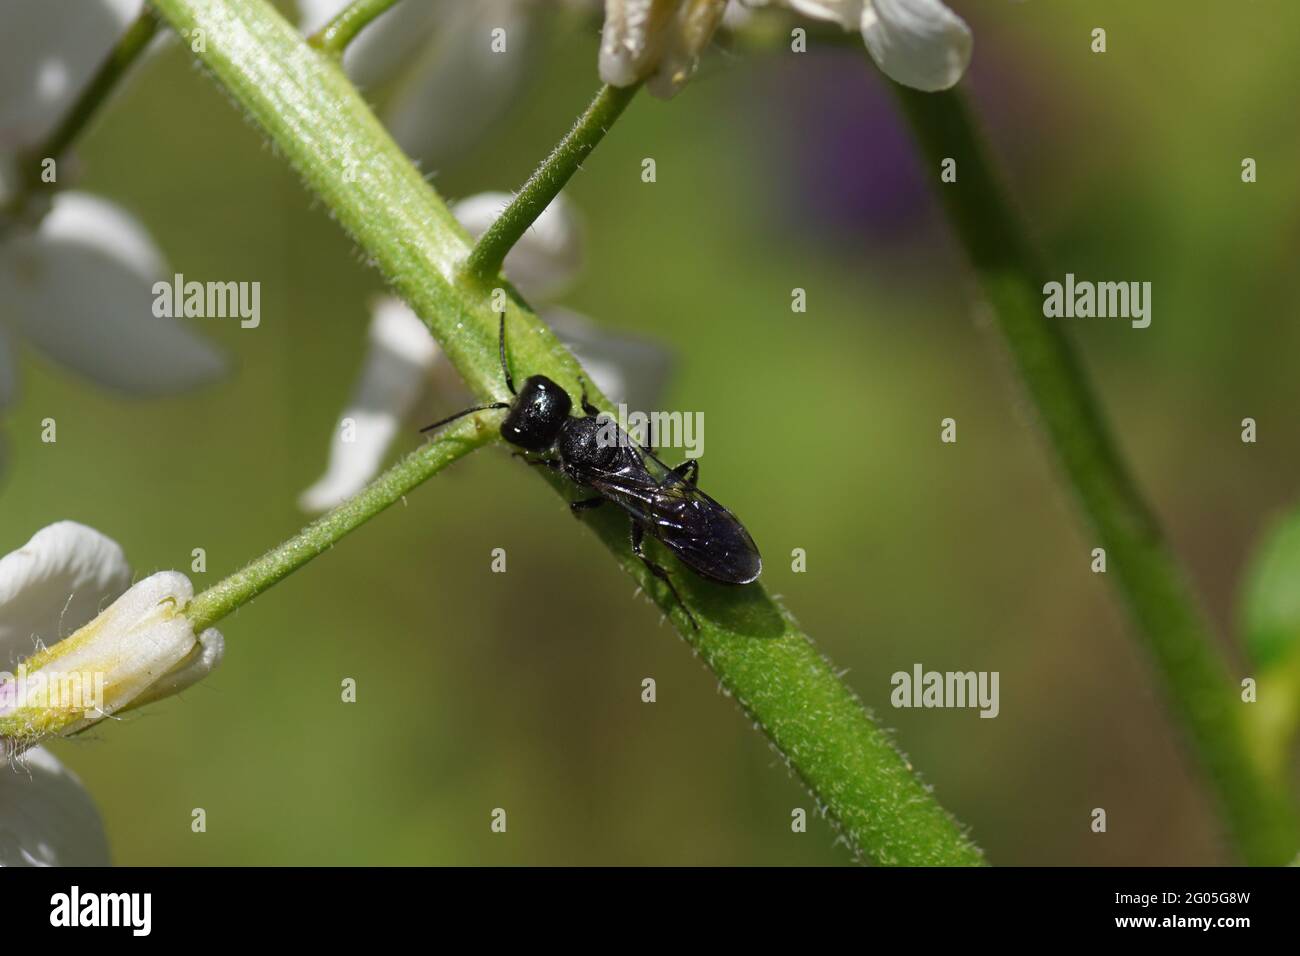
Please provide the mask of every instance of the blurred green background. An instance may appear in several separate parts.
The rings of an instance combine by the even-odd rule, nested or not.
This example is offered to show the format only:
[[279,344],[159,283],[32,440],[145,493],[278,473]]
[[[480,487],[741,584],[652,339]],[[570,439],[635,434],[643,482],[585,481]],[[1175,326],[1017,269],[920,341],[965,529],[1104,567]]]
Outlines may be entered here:
[[[639,98],[567,190],[588,224],[589,264],[565,306],[671,346],[679,362],[663,407],[705,412],[704,487],[744,518],[767,557],[765,579],[888,727],[945,804],[999,864],[1188,864],[1232,861],[1106,578],[1088,572],[1090,542],[1036,437],[878,73],[858,49],[716,53],[674,102]],[[548,488],[500,451],[463,461],[221,625],[229,647],[223,668],[193,691],[54,747],[94,793],[119,864],[843,864],[850,857],[821,818],[792,834],[790,809],[816,805],[699,663]],[[1296,498],[1295,257],[1300,221],[1295,4],[955,3],[977,36],[969,87],[1025,216],[1061,276],[1153,282],[1153,326],[1077,319],[1070,325],[1131,463],[1224,633],[1231,634],[1240,572],[1263,525]],[[229,351],[236,369],[227,382],[178,399],[144,402],[114,397],[24,352],[21,396],[4,424],[11,450],[0,498],[0,553],[55,519],[78,519],[119,539],[139,574],[189,566],[193,547],[208,550],[207,585],[300,527],[295,498],[322,470],[329,433],[355,379],[378,276],[224,96],[175,44],[145,66],[83,143],[84,187],[137,212],[186,277],[261,281],[262,326],[243,331],[231,320],[190,320]],[[473,150],[429,172],[445,197],[517,186],[595,91],[596,34],[569,21],[550,29],[527,90]],[[1001,714],[892,709],[889,676],[920,662],[928,669],[1000,671]],[[939,444],[939,420],[957,418],[959,443]],[[1260,443],[1240,443],[1242,417],[1258,419]],[[1108,29],[1108,53],[1089,52],[1092,27]],[[1242,157],[1258,160],[1259,183],[1241,184]],[[1089,831],[1091,808],[1107,808],[1109,832]],[[45,416],[59,421],[57,445],[38,440]],[[358,703],[339,702],[342,678],[358,680]],[[494,547],[508,550],[509,573],[489,572]],[[509,812],[507,835],[489,832],[494,807]],[[808,313],[791,313],[791,288],[808,290]],[[657,159],[658,182],[640,182],[642,157]],[[790,572],[793,547],[807,549],[808,573]],[[642,678],[656,678],[658,703],[640,702]],[[193,807],[207,809],[207,833],[190,832]]]

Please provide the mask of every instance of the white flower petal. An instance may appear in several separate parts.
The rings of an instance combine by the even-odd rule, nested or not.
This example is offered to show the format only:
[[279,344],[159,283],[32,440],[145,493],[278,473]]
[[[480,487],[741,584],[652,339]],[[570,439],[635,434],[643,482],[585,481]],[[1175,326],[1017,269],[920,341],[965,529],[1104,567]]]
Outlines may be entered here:
[[775,7],[788,8],[808,18],[837,23],[846,31],[860,29],[862,15],[864,7],[869,7],[871,0],[740,0],[742,6],[750,8]]
[[105,831],[96,807],[79,779],[43,748],[34,748],[7,763],[0,755],[0,867],[45,866],[109,866],[111,861]]
[[143,5],[143,0],[5,0],[0,38],[0,152],[14,152],[38,145],[51,131]]
[[797,12],[807,17],[837,23],[846,30],[859,28],[864,8],[869,8],[871,0],[787,0],[788,6]]
[[[516,97],[529,76],[535,44],[530,44],[533,34],[532,5],[513,0],[477,0],[452,4],[414,58],[410,57],[381,116],[393,137],[408,154],[427,165],[440,165],[475,143]],[[505,52],[492,51],[494,29],[505,30]]]
[[[561,192],[548,206],[508,253],[503,265],[504,273],[530,303],[552,300],[570,286],[576,277],[583,261],[582,232],[575,210]],[[456,218],[476,240],[483,235],[512,199],[508,193],[488,192],[468,197],[452,205],[452,211]]]
[[351,0],[297,0],[297,5],[299,12],[298,22],[303,34],[310,35],[316,33],[330,22],[337,14],[350,5]]
[[681,0],[606,0],[606,14],[602,32],[598,64],[602,82],[621,87],[630,85],[650,75],[658,63],[668,36],[668,30]]
[[423,0],[415,3],[399,3],[365,28],[348,47],[344,55],[344,66],[350,78],[363,90],[389,82],[402,75],[446,34],[448,23],[453,19],[446,4],[435,0]]
[[960,80],[971,59],[973,37],[967,24],[939,0],[872,0],[862,11],[861,29],[867,48],[881,70],[896,82],[923,91],[931,92],[950,88]]
[[130,584],[131,570],[118,543],[93,529],[72,521],[61,521],[38,531],[25,546],[0,559],[0,670],[13,670],[19,659],[33,653],[37,639],[48,646],[88,622],[109,602],[116,599]]
[[746,28],[753,19],[752,11],[740,0],[731,0],[727,5],[723,18],[722,25],[726,30],[740,30]]
[[632,410],[649,411],[659,408],[663,390],[670,376],[674,362],[670,352],[651,340],[601,327],[585,316],[567,309],[551,307],[543,311],[541,317],[557,336],[574,354],[602,393],[614,403],[624,402]]
[[[21,694],[18,679],[0,684],[0,730],[4,736],[31,740],[50,734],[73,734],[127,707],[189,657],[198,642],[191,622],[182,612],[193,596],[192,582],[178,571],[159,572],[136,583],[87,625],[25,661],[27,698]],[[74,678],[80,691],[75,698],[65,699],[63,694],[70,693]],[[102,701],[87,698],[94,687],[102,691]],[[33,701],[31,694],[39,691],[44,695]],[[59,688],[53,693],[43,688]]]
[[113,203],[85,194],[70,192],[60,194],[34,234],[13,236],[0,247],[0,301],[5,303],[31,341],[47,354],[102,385],[144,395],[175,392],[214,380],[224,371],[225,362],[216,348],[176,320],[153,316],[153,282],[169,279],[161,254],[141,225]]
[[[440,21],[445,17],[448,5],[444,0],[421,0],[397,4],[370,23],[350,42],[344,54],[344,67],[350,78],[363,89],[386,82],[406,64],[421,46],[431,41],[438,31]],[[304,33],[311,34],[323,28],[339,13],[351,4],[353,0],[299,0],[300,24]]]
[[710,43],[727,7],[727,0],[686,0],[680,7],[672,25],[660,64],[647,83],[647,89],[655,96],[666,99],[676,95],[694,73],[701,56]]
[[198,644],[194,646],[189,655],[164,676],[134,699],[123,710],[133,709],[178,693],[192,686],[212,672],[224,657],[225,647],[223,635],[214,628],[209,628],[198,636]]
[[356,389],[333,434],[326,473],[299,497],[299,505],[307,511],[320,511],[335,506],[358,492],[378,471],[393,440],[427,386],[429,374],[440,352],[426,327],[402,301],[387,296],[376,305],[369,332],[370,345]]
[[[365,28],[347,48],[343,63],[350,78],[363,89],[395,82],[382,116],[390,132],[407,153],[424,164],[438,165],[468,148],[512,102],[526,80],[531,59],[531,18],[537,4],[525,0],[423,1],[398,4]],[[347,5],[346,0],[299,0],[300,20],[305,32],[316,31]],[[493,30],[505,30],[506,49],[502,52],[492,50]]]

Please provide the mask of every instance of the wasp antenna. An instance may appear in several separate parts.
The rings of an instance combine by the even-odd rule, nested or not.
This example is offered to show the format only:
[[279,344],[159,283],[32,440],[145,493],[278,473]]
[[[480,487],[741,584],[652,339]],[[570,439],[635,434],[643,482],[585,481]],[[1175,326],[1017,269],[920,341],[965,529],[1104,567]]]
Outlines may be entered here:
[[509,403],[503,402],[495,402],[471,407],[457,413],[420,429],[422,433],[433,430],[460,418],[478,411],[493,409],[504,409],[510,407]]
[[501,366],[507,387],[509,391],[512,395],[517,395],[512,376],[509,370],[506,357],[505,334],[505,311],[503,310],[500,315],[499,332],[499,357]]

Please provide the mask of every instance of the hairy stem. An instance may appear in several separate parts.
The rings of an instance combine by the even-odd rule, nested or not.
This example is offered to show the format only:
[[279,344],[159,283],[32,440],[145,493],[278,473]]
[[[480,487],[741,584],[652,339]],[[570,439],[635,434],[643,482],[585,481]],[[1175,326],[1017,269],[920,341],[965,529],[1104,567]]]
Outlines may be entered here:
[[146,7],[123,35],[59,124],[53,130],[44,142],[31,152],[24,166],[27,183],[31,186],[40,182],[40,161],[46,158],[59,158],[87,127],[94,116],[151,41],[159,25],[159,18],[153,9]]
[[1295,855],[1300,835],[1291,799],[1280,779],[1265,773],[1252,756],[1242,701],[1185,576],[1123,462],[1079,360],[1059,325],[1045,319],[1042,309],[1045,273],[985,152],[973,120],[959,93],[927,94],[894,87],[935,177],[945,157],[957,160],[958,182],[939,185],[939,196],[994,308],[999,328],[1050,445],[1075,492],[1099,545],[1106,549],[1110,579],[1116,583],[1163,681],[1170,704],[1218,795],[1228,825],[1248,863],[1281,864]]
[[481,282],[490,282],[497,276],[507,253],[548,206],[598,144],[624,110],[639,88],[639,84],[621,88],[605,84],[569,132],[530,176],[513,200],[477,243],[466,263],[466,274]]
[[[332,58],[311,47],[263,0],[151,0],[176,29],[203,28],[208,39],[200,58],[234,99],[262,128],[397,291],[426,323],[472,390],[485,401],[504,397],[496,353],[497,319],[489,288],[463,276],[469,241],[443,202],[385,132]],[[759,584],[738,588],[712,584],[682,571],[674,579],[700,624],[693,630],[663,585],[651,576],[631,552],[626,519],[598,512],[585,521],[718,676],[720,683],[778,748],[861,857],[887,864],[979,864],[983,857],[805,635]],[[516,298],[505,305],[512,365],[548,376],[577,395],[581,368],[535,314]],[[608,410],[609,402],[595,392],[591,400]]]
[[336,56],[341,56],[348,46],[365,27],[396,4],[400,0],[354,0],[318,32],[308,39],[310,44]]
[[494,417],[479,414],[450,426],[376,478],[355,496],[309,524],[297,534],[239,570],[195,596],[185,610],[197,633],[212,625],[333,546],[338,541],[400,499],[444,468],[473,451],[499,438]]

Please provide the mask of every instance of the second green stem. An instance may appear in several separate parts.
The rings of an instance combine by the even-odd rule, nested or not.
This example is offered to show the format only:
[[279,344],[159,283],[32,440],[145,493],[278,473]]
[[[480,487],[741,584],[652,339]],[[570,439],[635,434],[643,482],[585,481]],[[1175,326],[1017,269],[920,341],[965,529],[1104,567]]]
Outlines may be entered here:
[[934,175],[946,159],[955,159],[959,181],[941,185],[939,195],[990,300],[1003,337],[1047,436],[1108,558],[1109,568],[1161,674],[1170,703],[1208,774],[1247,863],[1280,865],[1293,857],[1300,842],[1300,830],[1287,787],[1259,766],[1250,753],[1243,704],[1185,576],[1121,459],[1081,363],[1058,325],[1046,321],[1042,312],[1044,272],[989,161],[965,103],[957,92],[931,94],[895,88]]
[[481,238],[467,259],[465,272],[479,282],[490,282],[496,277],[507,253],[553,200],[602,139],[609,128],[624,110],[638,89],[638,85],[620,88],[606,85],[598,93],[567,135],[562,139],[528,179],[512,201]]
[[338,541],[454,461],[498,438],[498,430],[485,424],[481,416],[474,416],[448,428],[394,465],[369,484],[358,494],[305,527],[299,533],[195,597],[184,611],[198,634],[334,545]]
[[327,25],[309,39],[311,45],[337,56],[342,56],[347,47],[364,28],[396,4],[399,0],[355,0],[334,17]]

